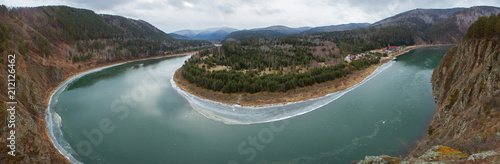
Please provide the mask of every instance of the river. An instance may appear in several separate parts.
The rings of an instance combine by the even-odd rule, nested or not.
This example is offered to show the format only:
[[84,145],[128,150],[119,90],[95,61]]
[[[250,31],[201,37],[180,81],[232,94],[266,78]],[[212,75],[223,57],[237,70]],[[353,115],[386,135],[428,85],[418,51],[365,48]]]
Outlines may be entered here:
[[[404,155],[426,135],[428,126],[436,110],[430,79],[433,69],[437,67],[444,54],[451,46],[418,48],[400,56],[383,70],[363,83],[340,95],[309,101],[305,104],[317,104],[310,106],[299,103],[278,107],[283,109],[302,110],[293,114],[281,111],[270,119],[257,121],[240,116],[241,120],[232,119],[229,125],[226,116],[211,114],[208,118],[203,115],[203,106],[178,93],[171,80],[174,71],[181,66],[190,56],[173,57],[133,62],[105,68],[79,75],[65,82],[52,96],[47,114],[48,131],[56,147],[74,163],[251,163],[350,163],[368,156],[385,154],[395,156]],[[217,110],[235,110],[234,106],[222,106]]]

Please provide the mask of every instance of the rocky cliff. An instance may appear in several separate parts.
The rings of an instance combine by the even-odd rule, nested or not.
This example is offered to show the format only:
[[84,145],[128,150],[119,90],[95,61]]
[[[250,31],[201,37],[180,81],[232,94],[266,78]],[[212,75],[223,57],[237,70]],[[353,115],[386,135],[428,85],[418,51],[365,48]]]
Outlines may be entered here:
[[432,77],[433,91],[438,106],[438,110],[434,117],[434,120],[429,128],[428,135],[421,143],[416,153],[426,148],[430,145],[441,144],[455,148],[469,154],[477,153],[483,151],[496,149],[500,148],[500,43],[500,39],[497,38],[493,39],[479,39],[467,40],[450,50],[443,59],[439,67],[435,69]]
[[432,77],[433,93],[435,97],[438,108],[433,120],[428,130],[428,134],[412,152],[406,159],[400,159],[387,156],[370,156],[358,163],[394,163],[407,162],[411,163],[426,162],[467,163],[493,163],[500,161],[500,41],[499,37],[491,39],[476,39],[466,40],[450,50],[444,57],[440,65],[435,69]]
[[449,50],[433,73],[431,81],[435,98],[438,108],[432,122],[428,129],[428,134],[410,154],[406,159],[399,159],[386,156],[373,156],[367,157],[359,163],[394,163],[407,162],[411,163],[424,162],[467,163],[496,163],[500,161],[500,16],[493,15],[489,18],[483,17],[471,25],[466,36],[462,42],[455,47]]

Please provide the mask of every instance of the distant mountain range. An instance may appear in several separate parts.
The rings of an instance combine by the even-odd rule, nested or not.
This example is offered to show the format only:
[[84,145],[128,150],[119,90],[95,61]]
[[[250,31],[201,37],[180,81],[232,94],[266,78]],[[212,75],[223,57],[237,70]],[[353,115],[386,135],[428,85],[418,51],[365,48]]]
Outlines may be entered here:
[[258,28],[246,30],[239,30],[232,28],[227,27],[215,28],[211,28],[203,30],[180,30],[168,34],[177,39],[209,40],[220,40],[227,41],[242,40],[250,38],[270,38],[290,35],[303,33],[329,32],[334,31],[347,30],[365,27],[371,25],[368,23],[351,23],[349,24],[333,25],[329,26],[313,27],[305,27],[293,28],[281,25],[277,25],[263,28]]
[[203,30],[181,30],[168,34],[175,38],[180,39],[187,39],[206,40],[215,40],[223,38],[230,33],[234,31],[237,31],[237,29],[227,27],[223,27],[219,28],[211,28]]
[[223,39],[224,42],[238,40],[242,40],[252,38],[270,38],[290,35],[299,34],[303,34],[323,32],[330,32],[337,31],[348,30],[366,27],[370,25],[369,23],[352,23],[350,24],[346,24],[326,26],[314,27],[306,27],[292,28],[285,26],[280,25],[278,26],[273,26],[265,28],[260,28],[248,30],[236,31],[229,34]]
[[500,8],[488,6],[475,6],[477,7],[465,8],[435,9],[416,9],[401,13],[391,17],[384,19],[373,24],[365,23],[354,23],[328,26],[314,27],[307,27],[293,28],[280,25],[263,28],[258,28],[246,30],[239,30],[232,28],[225,27],[221,28],[214,28],[203,30],[181,30],[170,34],[173,38],[182,39],[209,40],[219,40],[223,42],[244,40],[251,38],[271,38],[299,34],[306,34],[328,32],[340,31],[356,29],[384,28],[391,27],[403,27],[411,29],[414,34],[415,43],[458,43],[466,33],[469,26],[478,18],[482,16],[488,16],[492,14],[500,13]]
[[223,42],[239,40],[243,40],[253,38],[271,38],[289,35],[297,34],[310,29],[312,28],[310,27],[290,28],[290,27],[279,25],[275,26],[272,26],[264,28],[259,28],[247,30],[236,31],[229,34],[223,39]]

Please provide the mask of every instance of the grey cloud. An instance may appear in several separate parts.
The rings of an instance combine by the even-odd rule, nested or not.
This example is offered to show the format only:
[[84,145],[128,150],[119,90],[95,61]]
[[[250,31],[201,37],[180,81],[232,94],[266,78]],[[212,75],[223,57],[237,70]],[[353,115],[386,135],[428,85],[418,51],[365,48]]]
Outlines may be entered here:
[[264,16],[276,14],[283,12],[279,9],[267,8],[259,8],[255,9],[254,13],[260,15]]
[[165,4],[167,4],[173,7],[177,7],[176,8],[182,9],[186,8],[183,3],[186,2],[188,2],[193,4],[198,5],[203,3],[203,0],[169,0],[165,1]]
[[108,10],[113,9],[118,6],[124,5],[134,1],[135,0],[67,0],[67,3],[70,4],[77,6],[85,6],[92,9],[97,10]]
[[234,5],[230,3],[225,3],[220,1],[202,0],[169,0],[165,1],[165,4],[179,9],[190,9],[183,4],[187,2],[194,5],[193,11],[194,10],[195,10],[207,12],[218,12],[224,14],[230,14],[234,13],[239,3],[238,1],[230,1],[233,2],[238,2],[238,4]]
[[226,14],[234,14],[236,11],[241,9],[245,7],[251,7],[255,8],[262,9],[262,12],[271,12],[271,8],[270,10],[269,7],[262,5],[262,1],[265,1],[263,0],[236,0],[218,1],[204,0],[204,2],[207,6],[211,6],[211,8],[215,11],[219,13]]
[[162,1],[163,2],[142,2],[135,5],[134,9],[147,10],[164,10],[170,5],[166,3]]
[[174,7],[179,8],[184,8],[183,3],[182,5],[183,1],[184,0],[170,0],[166,1],[167,4]]
[[235,8],[234,6],[222,5],[216,5],[214,6],[216,10],[217,11],[224,14],[233,14],[235,12]]

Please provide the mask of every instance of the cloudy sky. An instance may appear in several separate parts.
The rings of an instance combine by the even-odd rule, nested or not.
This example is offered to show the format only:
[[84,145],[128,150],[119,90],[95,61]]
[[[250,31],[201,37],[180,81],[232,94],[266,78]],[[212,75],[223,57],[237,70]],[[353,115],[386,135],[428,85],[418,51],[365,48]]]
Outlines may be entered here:
[[167,33],[184,29],[204,29],[214,27],[231,27],[239,29],[246,29],[271,26],[272,25],[285,25],[290,27],[319,26],[353,23],[372,23],[408,10],[419,8],[440,8],[467,7],[483,5],[500,7],[500,0],[388,0],[384,1],[380,0],[0,0],[0,3],[11,7],[38,6],[47,5],[63,5],[94,10],[97,13],[119,15],[131,18],[144,20],[149,22]]

